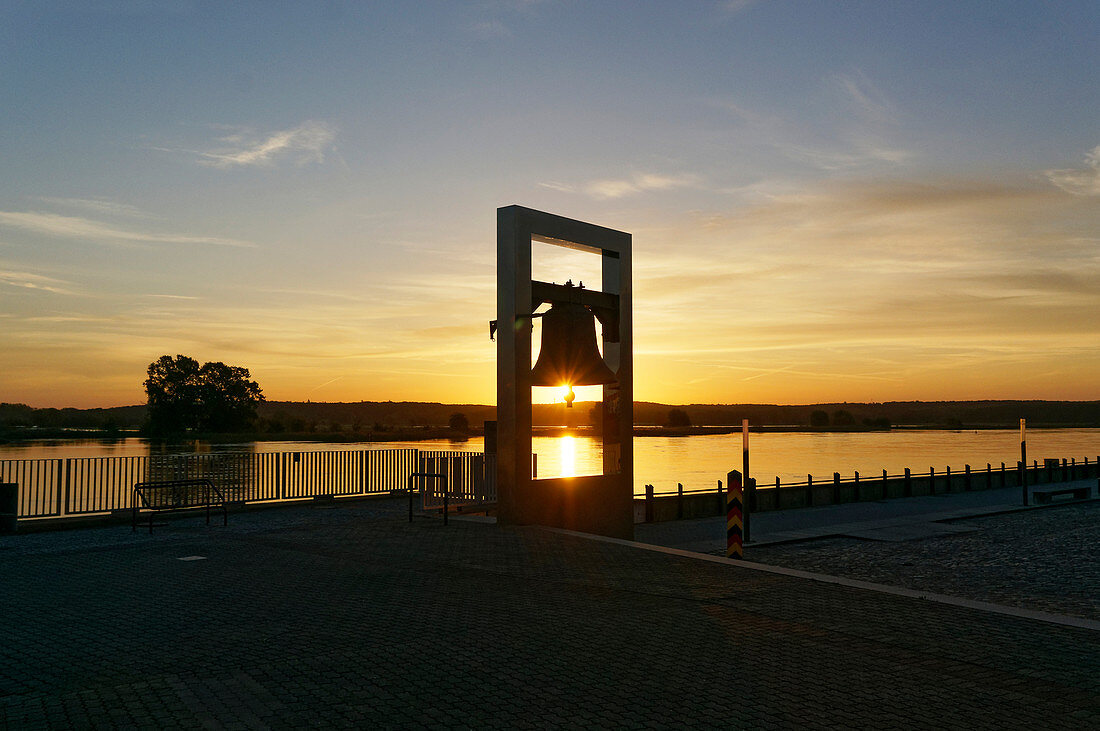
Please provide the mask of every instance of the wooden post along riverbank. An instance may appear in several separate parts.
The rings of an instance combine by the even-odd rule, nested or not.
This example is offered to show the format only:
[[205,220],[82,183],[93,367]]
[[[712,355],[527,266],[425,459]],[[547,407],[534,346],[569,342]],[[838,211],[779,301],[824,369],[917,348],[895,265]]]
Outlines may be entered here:
[[1020,467],[1021,473],[1020,482],[1022,494],[1022,504],[1026,507],[1029,503],[1029,497],[1027,485],[1027,481],[1026,466],[1027,462],[1026,449],[1026,419],[1020,418],[1020,444],[1021,454]]

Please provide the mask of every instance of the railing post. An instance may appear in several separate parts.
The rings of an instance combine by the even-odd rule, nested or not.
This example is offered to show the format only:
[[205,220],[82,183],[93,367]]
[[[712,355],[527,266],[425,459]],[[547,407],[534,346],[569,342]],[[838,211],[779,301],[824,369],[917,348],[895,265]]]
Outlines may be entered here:
[[991,463],[987,462],[986,481],[986,489],[992,489],[992,470]]
[[912,497],[911,471],[910,468],[906,467],[904,470],[903,495],[905,497]]
[[952,476],[951,469],[950,465],[946,466],[945,475],[946,480],[945,487],[945,493],[950,493],[952,490]]
[[64,490],[64,459],[56,459],[56,473],[55,496],[56,512],[59,517],[62,513],[62,497]]
[[811,474],[807,474],[807,506],[813,506],[814,504],[813,479]]
[[725,494],[723,488],[723,482],[720,478],[718,481],[717,479],[718,495],[718,515],[722,515],[724,511],[725,507]]
[[932,466],[929,473],[930,477],[930,495],[935,495],[935,477],[934,466]]
[[[449,470],[454,477],[454,482],[461,496],[465,474],[464,464],[462,458],[448,460],[448,464]],[[444,478],[444,487],[448,488],[448,482]],[[448,489],[447,494],[450,494]],[[446,497],[445,502],[446,505]]]
[[861,502],[861,497],[860,476],[858,471],[854,471],[854,481],[853,485],[854,499],[855,502]]
[[881,499],[885,500],[888,496],[888,490],[887,486],[888,482],[888,477],[887,470],[884,468],[882,471],[881,496]]
[[71,491],[72,469],[72,459],[65,459],[65,478],[63,484],[64,488],[62,492],[58,512],[59,517],[68,512],[69,496]]
[[972,489],[971,482],[971,468],[969,464],[965,464],[964,489],[965,491],[969,491]]
[[355,470],[358,481],[358,490],[359,494],[365,494],[367,491],[367,483],[365,471],[366,458],[366,454],[365,450],[362,450],[357,453],[356,457],[357,465]]
[[1018,463],[1019,484],[1022,492],[1022,504],[1026,507],[1029,503],[1029,497],[1027,483],[1026,465],[1021,459]]
[[1070,470],[1069,475],[1071,480],[1075,479],[1077,474],[1076,467],[1075,457],[1070,457]]
[[[278,497],[279,501],[284,501],[286,498],[286,453],[284,452],[279,454],[278,490]],[[410,514],[410,521],[411,519],[411,512]]]
[[840,476],[838,472],[833,472],[833,504],[840,504]]
[[677,519],[683,519],[684,509],[684,492],[682,483],[677,483]]
[[1062,481],[1067,481],[1067,461],[1064,457],[1062,460]]
[[654,487],[651,483],[650,484],[645,485],[645,522],[650,523],[654,522]]

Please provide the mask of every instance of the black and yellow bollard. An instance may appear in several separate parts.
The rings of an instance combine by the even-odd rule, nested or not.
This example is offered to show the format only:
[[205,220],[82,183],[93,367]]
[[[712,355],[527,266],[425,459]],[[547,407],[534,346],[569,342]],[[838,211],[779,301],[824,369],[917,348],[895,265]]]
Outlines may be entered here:
[[743,559],[743,523],[744,523],[742,474],[736,470],[728,472],[727,479],[727,540],[726,557]]

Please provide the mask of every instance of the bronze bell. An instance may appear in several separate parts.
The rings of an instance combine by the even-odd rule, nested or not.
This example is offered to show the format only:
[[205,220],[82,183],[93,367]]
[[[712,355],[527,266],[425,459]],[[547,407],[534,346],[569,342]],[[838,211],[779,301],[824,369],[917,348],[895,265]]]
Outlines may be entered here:
[[584,305],[576,303],[552,303],[551,309],[542,316],[542,338],[541,347],[537,361],[531,372],[533,386],[570,386],[570,393],[566,397],[567,406],[572,406],[572,385],[597,385],[617,382],[617,378],[601,357],[597,346],[594,316]]

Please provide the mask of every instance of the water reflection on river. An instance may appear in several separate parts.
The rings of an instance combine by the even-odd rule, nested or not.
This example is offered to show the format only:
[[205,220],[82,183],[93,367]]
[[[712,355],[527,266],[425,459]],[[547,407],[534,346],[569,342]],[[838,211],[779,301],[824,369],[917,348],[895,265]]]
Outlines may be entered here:
[[[849,477],[856,469],[864,476],[880,475],[883,468],[896,475],[906,467],[925,472],[930,468],[962,470],[965,464],[984,470],[986,463],[1014,465],[1019,456],[1019,432],[1015,430],[958,431],[893,430],[888,432],[839,433],[752,433],[750,473],[763,484],[773,483],[776,476],[785,481],[804,480],[809,473],[817,480],[828,480],[836,470]],[[675,489],[677,481],[692,489],[713,486],[731,469],[742,469],[742,437],[738,434],[635,438],[635,493],[643,493],[645,483],[654,484],[659,491]],[[592,437],[533,437],[539,477],[598,474],[602,468],[601,449]],[[373,443],[265,442],[174,447],[170,451],[251,451],[262,452],[405,448],[436,450],[483,451],[482,438],[461,441],[443,440]],[[112,441],[85,440],[0,445],[0,459],[129,456],[147,455],[151,447],[141,439],[124,439]],[[1095,460],[1100,453],[1100,429],[1033,429],[1028,432],[1028,458],[1060,457]]]

